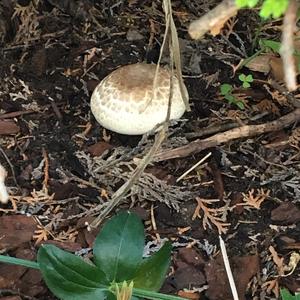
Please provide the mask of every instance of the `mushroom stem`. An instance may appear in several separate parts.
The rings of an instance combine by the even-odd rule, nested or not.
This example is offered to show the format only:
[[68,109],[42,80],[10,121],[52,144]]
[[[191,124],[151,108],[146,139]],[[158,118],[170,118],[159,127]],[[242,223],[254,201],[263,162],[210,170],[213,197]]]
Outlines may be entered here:
[[7,172],[4,167],[0,164],[0,202],[4,204],[8,202],[9,196],[9,195],[6,188],[5,183],[5,179],[7,175]]

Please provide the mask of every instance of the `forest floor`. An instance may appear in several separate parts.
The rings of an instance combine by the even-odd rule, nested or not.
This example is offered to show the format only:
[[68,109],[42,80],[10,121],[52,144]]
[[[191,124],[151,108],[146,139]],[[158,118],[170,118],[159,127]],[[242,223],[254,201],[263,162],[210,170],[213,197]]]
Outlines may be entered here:
[[[120,135],[103,129],[92,116],[89,104],[91,93],[101,79],[120,66],[140,62],[156,63],[164,33],[164,15],[160,1],[140,0],[101,1],[81,0],[3,0],[0,5],[0,108],[1,162],[8,172],[6,182],[10,195],[9,203],[0,207],[0,253],[35,260],[38,248],[43,243],[51,243],[72,253],[85,248],[88,256],[98,230],[88,231],[84,224],[93,220],[105,205],[115,191],[129,179],[138,159],[142,158],[155,140],[152,135],[139,144],[142,137]],[[173,244],[172,266],[161,291],[193,299],[228,300],[232,297],[219,245],[219,233],[224,238],[240,299],[278,299],[279,287],[285,287],[294,293],[300,287],[299,266],[289,261],[300,250],[300,128],[296,121],[289,126],[267,133],[232,139],[186,156],[154,161],[116,210],[130,209],[139,215],[145,223],[148,246],[154,247],[167,237]],[[260,40],[279,41],[281,20],[263,23],[254,11],[244,10],[226,24],[216,37],[209,34],[199,41],[192,40],[187,33],[188,25],[214,7],[219,1],[173,1],[173,11],[180,41],[184,81],[189,92],[191,109],[180,121],[169,129],[169,136],[162,146],[162,152],[187,145],[196,139],[204,139],[241,126],[264,124],[276,120],[294,111],[286,98],[278,55],[270,52],[250,67],[237,68],[239,63],[259,50]],[[38,271],[19,266],[0,264],[0,299],[56,299],[45,286]],[[230,84],[234,101],[230,104],[220,92],[222,84]],[[244,89],[240,74],[251,75],[254,80]],[[178,178],[205,157],[204,161],[182,179]],[[169,62],[167,51],[162,60],[163,66]],[[295,100],[300,95],[293,93]]]

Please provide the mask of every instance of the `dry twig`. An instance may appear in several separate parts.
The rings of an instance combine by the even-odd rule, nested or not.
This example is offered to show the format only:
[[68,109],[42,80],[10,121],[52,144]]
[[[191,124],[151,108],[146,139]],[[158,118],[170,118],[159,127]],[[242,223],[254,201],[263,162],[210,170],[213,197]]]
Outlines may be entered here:
[[211,30],[217,26],[218,28],[222,26],[226,21],[237,13],[238,9],[235,3],[235,0],[223,0],[220,4],[199,19],[192,22],[189,27],[188,31],[190,35],[193,39],[200,39],[207,31]]
[[232,129],[227,131],[223,133],[219,133],[208,138],[201,140],[196,140],[184,146],[174,149],[170,150],[166,150],[162,152],[156,154],[155,161],[161,161],[181,157],[185,157],[197,153],[201,151],[236,139],[254,136],[268,132],[277,131],[289,126],[295,122],[300,121],[300,107],[290,113],[274,121],[258,125],[247,125]]

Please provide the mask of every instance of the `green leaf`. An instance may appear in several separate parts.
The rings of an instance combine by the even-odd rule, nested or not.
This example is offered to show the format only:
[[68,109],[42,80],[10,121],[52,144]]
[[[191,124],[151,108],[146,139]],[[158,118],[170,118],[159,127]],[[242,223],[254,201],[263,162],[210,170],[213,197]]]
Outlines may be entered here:
[[136,215],[128,212],[121,212],[110,220],[106,222],[101,231],[98,235],[95,241],[93,250],[95,263],[106,275],[109,280],[119,282],[132,279],[135,273],[137,268],[142,260],[145,239],[144,236],[144,230],[142,222]]
[[286,289],[280,289],[280,293],[283,300],[300,300],[300,294],[293,295]]
[[232,88],[233,90],[232,85],[228,84],[222,84],[220,87],[220,89],[221,95],[225,95],[229,94],[232,90]]
[[0,255],[0,262],[2,262],[16,265],[23,266],[30,268],[39,269],[39,267],[38,263],[31,261],[17,258],[8,256],[6,255]]
[[108,283],[104,273],[95,266],[85,262],[79,257],[60,249],[53,245],[44,245],[39,248],[37,259],[42,275],[47,285],[53,294],[59,298],[65,300],[83,300],[106,299],[109,292],[107,288]]
[[278,18],[285,12],[288,6],[288,0],[265,0],[260,11],[260,16],[265,19],[270,18],[268,17]]
[[246,75],[244,74],[240,74],[238,78],[239,78],[239,80],[243,82],[246,81]]
[[234,103],[236,102],[236,98],[232,95],[225,95],[224,99],[225,98],[227,100],[229,104]]
[[248,7],[252,8],[257,5],[258,1],[259,0],[236,0],[236,5],[239,7]]
[[254,81],[253,76],[250,74],[246,76],[245,80],[250,83]]
[[242,110],[245,108],[244,103],[241,101],[235,102],[235,104]]
[[262,46],[270,49],[274,52],[279,54],[280,49],[281,45],[281,43],[279,42],[274,41],[270,40],[262,39],[260,41],[260,45]]
[[243,82],[242,86],[245,88],[249,88],[250,86],[250,84],[246,81],[244,82]]
[[157,291],[159,290],[163,283],[170,264],[171,251],[172,247],[170,242],[166,242],[160,250],[148,258],[143,260],[133,280],[134,282],[134,287],[148,290]]

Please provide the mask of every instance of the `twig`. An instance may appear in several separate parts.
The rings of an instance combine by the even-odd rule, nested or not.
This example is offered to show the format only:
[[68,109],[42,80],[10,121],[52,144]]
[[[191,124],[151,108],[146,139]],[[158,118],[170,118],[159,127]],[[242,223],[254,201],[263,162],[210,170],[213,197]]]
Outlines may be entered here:
[[206,156],[199,161],[189,169],[176,180],[176,182],[178,182],[184,178],[186,176],[192,171],[196,168],[208,158],[210,157],[212,153],[210,151]]
[[220,247],[222,255],[225,268],[229,282],[231,290],[233,297],[234,300],[239,300],[237,289],[235,283],[231,269],[227,253],[226,249],[225,244],[221,236],[219,234]]
[[298,5],[296,0],[290,0],[287,10],[284,17],[283,23],[282,40],[280,50],[280,54],[282,59],[284,72],[284,76],[287,87],[289,91],[293,91],[297,89],[297,78],[295,60],[293,55],[294,53],[294,34],[297,28],[296,23],[297,13],[298,9]]
[[221,21],[219,20],[226,20],[233,16],[237,13],[238,9],[238,8],[235,3],[235,0],[223,0],[222,2],[213,9],[197,20],[193,21],[190,25],[188,31],[190,35],[193,39],[200,39],[204,34],[215,26]]
[[32,110],[28,110],[26,111],[18,111],[7,113],[5,113],[0,115],[0,119],[8,119],[13,118],[24,115],[29,114],[36,113],[36,112]]
[[269,79],[267,83],[273,87],[273,88],[277,90],[284,96],[285,96],[289,103],[290,104],[294,107],[296,108],[300,108],[300,100],[296,98],[293,94],[288,91],[284,85],[280,85],[279,83],[272,79]]
[[233,140],[257,135],[269,132],[276,131],[280,130],[300,120],[300,107],[290,113],[274,121],[258,125],[247,125],[232,129],[227,131],[223,133],[219,133],[208,138],[201,140],[196,140],[184,146],[176,148],[177,149],[168,150],[155,154],[155,161],[161,161],[181,157],[185,157],[197,153],[201,151],[227,142]]

